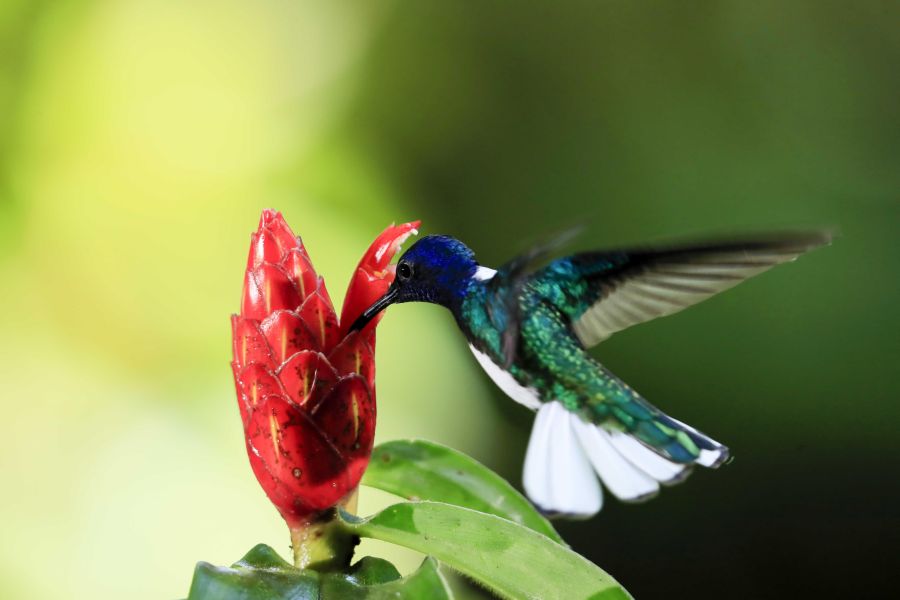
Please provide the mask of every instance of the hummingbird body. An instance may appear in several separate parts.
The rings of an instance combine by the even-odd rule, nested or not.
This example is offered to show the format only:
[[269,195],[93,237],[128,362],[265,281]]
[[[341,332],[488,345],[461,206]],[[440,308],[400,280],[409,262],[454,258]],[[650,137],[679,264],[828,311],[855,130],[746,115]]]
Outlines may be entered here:
[[587,253],[561,258],[537,269],[531,268],[539,252],[516,258],[495,271],[477,264],[473,252],[457,240],[444,236],[427,236],[416,243],[400,259],[393,288],[364,314],[354,327],[360,327],[391,302],[426,301],[443,305],[451,311],[481,366],[509,397],[538,413],[525,459],[524,486],[530,498],[545,511],[578,517],[591,516],[603,506],[598,477],[620,500],[637,501],[653,496],[662,485],[683,481],[694,464],[715,468],[729,457],[728,448],[662,412],[595,360],[586,350],[620,329],[680,310],[829,240],[827,234],[813,233],[763,237],[744,241]]

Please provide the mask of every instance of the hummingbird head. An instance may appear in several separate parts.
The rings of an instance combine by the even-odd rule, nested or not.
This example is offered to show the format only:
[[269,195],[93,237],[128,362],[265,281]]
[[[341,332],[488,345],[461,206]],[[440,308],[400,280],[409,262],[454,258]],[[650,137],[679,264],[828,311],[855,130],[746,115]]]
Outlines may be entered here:
[[395,303],[410,302],[428,302],[438,304],[451,308],[464,296],[470,282],[478,267],[471,249],[455,238],[439,235],[430,235],[420,239],[402,255],[396,266],[396,278],[386,293],[362,314],[354,323],[350,330],[361,330],[367,323],[388,306]]

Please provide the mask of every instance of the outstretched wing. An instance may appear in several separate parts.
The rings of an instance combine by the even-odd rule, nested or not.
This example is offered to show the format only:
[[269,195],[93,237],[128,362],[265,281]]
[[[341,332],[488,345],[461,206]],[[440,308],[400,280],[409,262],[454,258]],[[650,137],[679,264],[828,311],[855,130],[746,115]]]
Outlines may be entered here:
[[528,278],[547,287],[548,299],[568,317],[577,336],[585,347],[594,346],[614,333],[639,323],[675,313],[727,289],[776,265],[793,260],[805,252],[830,242],[832,234],[822,231],[801,233],[779,234],[739,240],[683,245],[670,247],[582,253],[556,260]]

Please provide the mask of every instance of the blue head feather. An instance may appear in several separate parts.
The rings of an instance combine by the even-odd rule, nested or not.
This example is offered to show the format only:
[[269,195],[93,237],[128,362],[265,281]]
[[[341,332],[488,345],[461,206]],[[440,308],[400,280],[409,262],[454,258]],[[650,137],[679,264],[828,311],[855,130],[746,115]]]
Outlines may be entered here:
[[430,235],[422,238],[406,251],[397,263],[397,275],[395,282],[398,288],[398,294],[394,302],[426,301],[451,307],[465,295],[478,266],[472,250],[455,238],[441,235]]

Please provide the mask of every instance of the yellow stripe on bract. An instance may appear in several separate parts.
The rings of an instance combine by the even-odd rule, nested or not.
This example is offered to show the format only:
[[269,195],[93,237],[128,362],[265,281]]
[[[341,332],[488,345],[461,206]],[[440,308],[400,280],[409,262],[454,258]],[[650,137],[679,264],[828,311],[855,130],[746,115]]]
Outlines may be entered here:
[[286,353],[287,349],[288,335],[286,328],[282,328],[281,333],[281,360],[286,360],[287,356]]
[[280,458],[279,441],[278,427],[277,420],[274,414],[271,414],[269,418],[270,422],[270,431],[271,439],[273,446],[275,457],[275,462],[278,463]]
[[303,395],[302,400],[302,404],[305,404],[308,398],[310,391],[310,387],[309,383],[308,372],[304,370],[302,377]]
[[320,305],[319,316],[320,333],[321,343],[324,348],[326,337],[325,316],[322,310]]
[[300,295],[301,299],[306,297],[305,285],[302,270],[298,265],[295,275],[297,279],[299,284]]
[[258,386],[254,384],[251,388],[251,406],[255,407],[257,405],[258,397]]
[[360,373],[361,369],[361,353],[358,349],[355,353],[355,367],[354,372],[356,373]]
[[351,401],[353,418],[354,428],[354,440],[358,439],[359,431],[359,409],[357,401],[355,392],[351,392]]
[[270,279],[267,279],[265,286],[265,296],[266,314],[271,313],[271,287],[272,283]]

